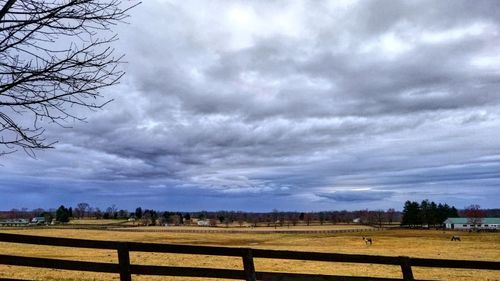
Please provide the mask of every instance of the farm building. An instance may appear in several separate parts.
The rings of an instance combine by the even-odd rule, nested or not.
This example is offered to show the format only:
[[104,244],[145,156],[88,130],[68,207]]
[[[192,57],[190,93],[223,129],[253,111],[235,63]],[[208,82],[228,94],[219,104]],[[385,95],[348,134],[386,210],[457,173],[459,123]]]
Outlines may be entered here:
[[198,220],[197,223],[198,226],[210,226],[210,221],[208,220]]
[[0,226],[25,226],[29,225],[29,221],[26,219],[9,219],[7,220],[0,220]]
[[40,224],[45,224],[46,222],[45,217],[36,217],[31,220],[31,224],[42,225]]
[[481,220],[481,224],[476,224],[478,225],[471,224],[469,220],[466,218],[448,218],[448,219],[444,221],[445,227],[446,229],[465,230],[473,229],[490,230],[500,230],[500,218],[484,218]]

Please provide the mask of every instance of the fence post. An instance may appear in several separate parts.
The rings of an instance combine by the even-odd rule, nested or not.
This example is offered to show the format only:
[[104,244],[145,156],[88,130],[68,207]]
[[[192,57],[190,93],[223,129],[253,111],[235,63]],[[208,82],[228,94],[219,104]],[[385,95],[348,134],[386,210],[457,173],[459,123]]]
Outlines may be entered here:
[[256,277],[254,263],[253,258],[252,249],[246,249],[242,256],[243,260],[244,272],[246,281],[256,281]]
[[131,281],[130,262],[129,252],[128,247],[126,243],[121,243],[118,248],[118,257],[120,272],[120,281]]
[[403,280],[408,281],[413,281],[414,279],[410,262],[410,258],[406,256],[400,256],[401,264],[401,268],[403,275]]

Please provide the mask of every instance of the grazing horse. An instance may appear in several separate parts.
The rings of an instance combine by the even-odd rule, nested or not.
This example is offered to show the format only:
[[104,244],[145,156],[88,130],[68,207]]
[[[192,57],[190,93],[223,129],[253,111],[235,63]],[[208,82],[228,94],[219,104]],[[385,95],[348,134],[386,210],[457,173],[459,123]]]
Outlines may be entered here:
[[372,244],[372,238],[368,237],[362,237],[362,238],[365,242],[366,245],[368,245],[368,242],[371,246]]
[[452,236],[451,241],[461,241],[461,240],[460,236]]

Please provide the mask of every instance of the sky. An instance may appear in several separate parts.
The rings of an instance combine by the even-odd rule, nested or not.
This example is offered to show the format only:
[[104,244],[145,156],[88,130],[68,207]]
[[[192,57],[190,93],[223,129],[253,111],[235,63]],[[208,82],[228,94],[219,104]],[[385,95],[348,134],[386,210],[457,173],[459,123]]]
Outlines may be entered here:
[[54,149],[38,151],[34,159],[21,152],[0,156],[0,209],[72,206],[82,201],[103,209],[114,204],[117,208],[133,210],[137,207],[182,211],[219,210],[270,211],[274,209],[292,211],[346,210],[402,208],[406,200],[443,202],[461,208],[475,203],[485,208],[500,208],[500,1],[181,1],[147,0],[133,10],[127,24],[116,27],[120,40],[113,45],[117,53],[125,53],[125,74],[120,84],[103,90],[104,98],[114,100],[100,111],[80,110],[87,122],[70,122],[67,128],[46,124],[47,139],[58,141]]

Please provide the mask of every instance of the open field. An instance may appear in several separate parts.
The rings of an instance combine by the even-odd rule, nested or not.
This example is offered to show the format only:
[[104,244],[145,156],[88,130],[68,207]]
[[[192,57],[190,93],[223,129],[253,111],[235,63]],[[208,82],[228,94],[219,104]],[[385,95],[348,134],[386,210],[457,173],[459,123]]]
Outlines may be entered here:
[[281,231],[318,231],[341,230],[373,229],[369,226],[353,224],[349,225],[328,225],[324,225],[313,225],[309,226],[305,225],[274,227],[261,226],[257,227],[244,226],[242,227],[235,225],[231,225],[227,227],[223,225],[216,227],[185,226],[178,226],[170,227],[160,226],[138,227],[134,227],[134,229],[147,230],[152,230],[150,231],[159,230],[187,230],[185,231],[193,230],[220,231],[229,230],[244,231],[248,232]]
[[127,220],[107,219],[73,219],[67,224],[72,225],[101,225],[120,224],[127,223]]
[[[128,226],[137,228],[138,229],[161,230],[165,229],[190,230],[194,229],[215,230],[221,230],[228,229],[233,230],[258,231],[291,230],[304,231],[350,229],[364,229],[371,228],[370,226],[352,223],[353,224],[335,224],[327,223],[321,224],[314,220],[310,225],[306,225],[306,223],[302,222],[297,223],[295,226],[286,224],[282,226],[277,225],[276,228],[272,223],[270,224],[263,222],[259,222],[257,227],[252,227],[252,224],[246,223],[240,225],[236,222],[227,225],[222,223],[217,223],[217,227],[199,226],[195,224],[170,227],[160,226],[139,226],[140,222],[138,221],[131,221],[116,219],[86,219],[72,219],[66,226],[70,227],[73,226],[85,225],[108,226],[115,226],[119,225],[124,227]],[[399,223],[393,224],[384,224],[383,227],[392,227],[396,226],[399,227]]]
[[[364,233],[320,234],[269,234],[241,233],[237,234],[221,233],[198,234],[194,233],[165,233],[145,232],[137,233],[131,232],[61,229],[44,229],[16,230],[12,229],[1,232],[60,237],[106,240],[203,245],[212,245],[253,248],[364,254],[395,256],[403,255],[415,257],[500,261],[500,233],[461,233],[425,230],[395,230],[365,233],[374,239],[374,244],[370,246],[365,245],[361,238]],[[343,275],[353,275],[391,277],[401,277],[400,267],[394,266],[368,265],[262,259],[255,259],[256,270],[298,272]],[[116,252],[106,250],[77,249],[5,243],[0,243],[0,252],[6,254],[88,261],[117,262]],[[242,265],[239,258],[147,253],[131,252],[131,262],[139,264],[190,266],[240,269]],[[118,280],[118,276],[109,274],[87,273],[6,266],[0,266],[0,278],[28,278],[40,280]],[[416,279],[450,280],[500,280],[499,272],[490,271],[414,268],[414,274]],[[134,276],[134,280],[192,280],[192,278],[156,277]],[[462,242],[452,242],[448,239],[454,234],[462,236]],[[214,279],[197,279],[201,280],[216,280]]]

